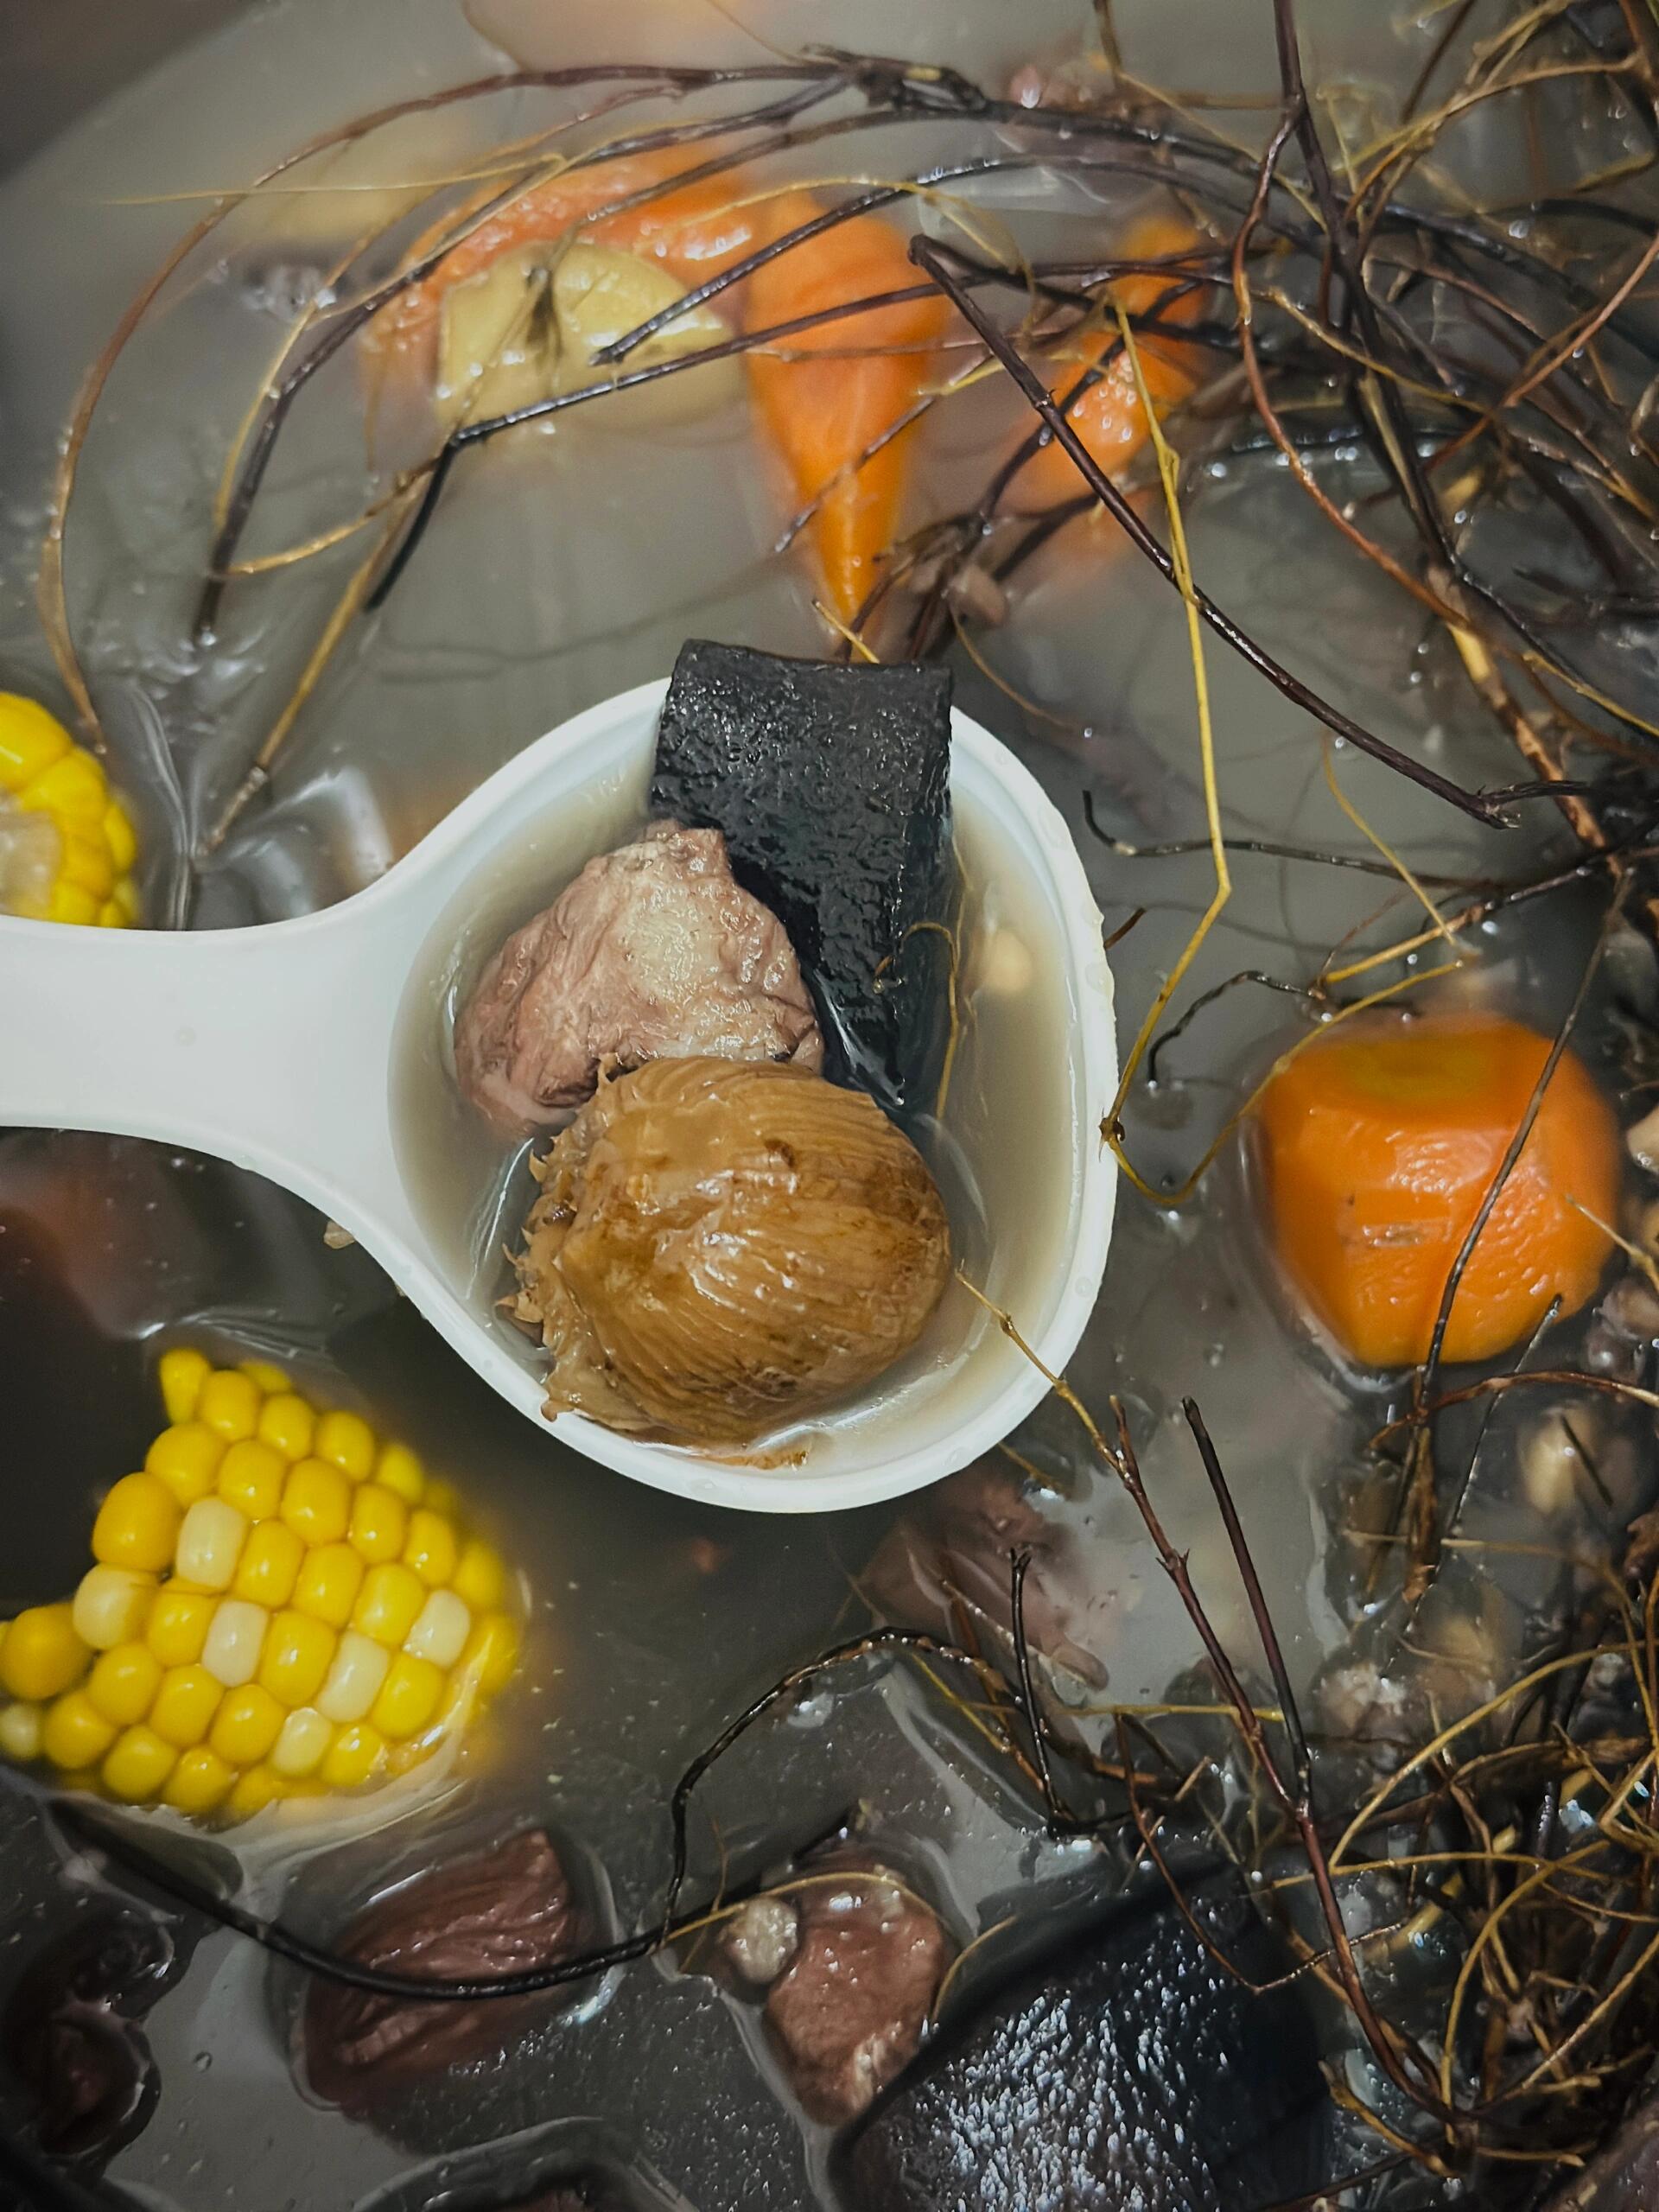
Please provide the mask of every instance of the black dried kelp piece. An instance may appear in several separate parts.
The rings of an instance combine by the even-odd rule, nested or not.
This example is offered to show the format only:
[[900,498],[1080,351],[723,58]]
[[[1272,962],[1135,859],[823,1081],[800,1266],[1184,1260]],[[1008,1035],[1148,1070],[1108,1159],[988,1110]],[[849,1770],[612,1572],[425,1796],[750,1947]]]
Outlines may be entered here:
[[[1330,2109],[1313,2027],[1294,1987],[1255,1993],[1218,1966],[1161,1891],[1154,1903],[1131,1905],[1018,1971],[930,2047],[837,2147],[837,2198],[857,2212],[943,2212],[969,2202],[982,2212],[1250,2212],[1313,2190],[1322,2179]],[[1290,1961],[1235,1881],[1205,1885],[1192,1899],[1212,1943],[1257,1986],[1284,1974]]]
[[889,1109],[930,1107],[947,1021],[950,947],[938,931],[954,918],[949,795],[950,674],[924,664],[846,665],[790,658],[698,639],[682,647],[662,712],[652,798],[654,812],[724,832],[737,880],[780,917],[815,992],[832,1078],[863,1084]]

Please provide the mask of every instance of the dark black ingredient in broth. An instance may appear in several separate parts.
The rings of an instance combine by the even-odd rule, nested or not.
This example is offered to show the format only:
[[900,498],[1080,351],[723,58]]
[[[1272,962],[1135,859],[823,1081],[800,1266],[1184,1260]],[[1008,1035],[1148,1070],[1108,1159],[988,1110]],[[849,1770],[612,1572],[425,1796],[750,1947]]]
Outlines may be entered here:
[[949,949],[938,933],[952,918],[949,799],[950,673],[917,663],[869,667],[806,661],[696,639],[681,649],[661,715],[652,808],[688,824],[723,830],[737,880],[780,918],[811,982],[828,1048],[826,1073],[865,1084],[887,1108],[931,1107]]
[[[1322,2177],[1329,2110],[1313,2031],[1294,1986],[1255,1993],[1216,1962],[1160,1888],[1020,1970],[928,2049],[837,2149],[838,2200],[851,2212],[1255,2212],[1313,2189]],[[1287,1972],[1287,1955],[1230,1875],[1188,1892],[1212,1942],[1258,1988]]]

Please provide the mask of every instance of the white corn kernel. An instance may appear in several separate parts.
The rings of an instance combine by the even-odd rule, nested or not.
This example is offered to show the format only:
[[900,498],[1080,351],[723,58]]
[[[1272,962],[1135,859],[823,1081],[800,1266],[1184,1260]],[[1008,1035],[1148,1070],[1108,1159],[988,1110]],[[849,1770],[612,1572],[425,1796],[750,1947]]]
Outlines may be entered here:
[[315,1705],[327,1720],[346,1724],[363,1719],[373,1703],[391,1662],[391,1651],[361,1631],[348,1629],[341,1635],[339,1648]]
[[141,1636],[156,1586],[156,1575],[139,1570],[101,1563],[94,1565],[82,1578],[72,1602],[71,1622],[76,1634],[95,1650],[104,1650]]
[[0,1708],[0,1751],[9,1759],[21,1763],[34,1760],[41,1755],[43,1719],[42,1707],[35,1703],[16,1700]]
[[472,1615],[466,1603],[451,1590],[441,1589],[432,1592],[404,1642],[404,1649],[447,1670],[457,1662],[471,1630]]
[[232,1580],[249,1524],[239,1510],[220,1498],[211,1497],[198,1499],[187,1511],[178,1537],[175,1555],[177,1573],[204,1590],[226,1590]]
[[200,1664],[226,1688],[238,1688],[250,1681],[257,1672],[269,1620],[267,1609],[249,1600],[226,1597],[217,1605],[204,1643]]
[[302,1778],[314,1772],[327,1750],[334,1735],[334,1727],[321,1712],[312,1707],[300,1707],[288,1713],[268,1761],[275,1771],[289,1779]]

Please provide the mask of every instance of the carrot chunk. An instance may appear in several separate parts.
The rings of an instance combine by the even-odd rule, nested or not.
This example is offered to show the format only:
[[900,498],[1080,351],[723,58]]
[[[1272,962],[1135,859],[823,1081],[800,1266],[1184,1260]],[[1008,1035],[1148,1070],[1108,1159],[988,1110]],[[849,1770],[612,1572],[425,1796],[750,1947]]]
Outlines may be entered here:
[[[1280,1262],[1306,1306],[1353,1358],[1370,1367],[1402,1367],[1425,1359],[1452,1265],[1519,1126],[1550,1050],[1549,1040],[1513,1020],[1445,1013],[1404,1024],[1387,1016],[1352,1020],[1302,1052],[1272,1078],[1257,1105],[1268,1224]],[[1524,1147],[1478,1240],[1452,1306],[1443,1355],[1452,1362],[1490,1359],[1527,1338],[1556,1298],[1569,1314],[1592,1296],[1611,1249],[1609,1236],[1581,1211],[1609,1223],[1618,1207],[1620,1151],[1614,1116],[1582,1063],[1568,1052],[1556,1066]]]
[[[1101,328],[1081,334],[1061,346],[1047,388],[1060,404],[1077,394],[1065,412],[1090,455],[1108,474],[1115,475],[1126,467],[1146,443],[1150,430],[1131,363],[1122,350],[1113,354],[1096,382],[1079,389],[1086,377],[1119,342],[1115,315]],[[1191,395],[1199,378],[1197,349],[1150,333],[1137,338],[1142,377],[1158,416]],[[1205,289],[1182,290],[1180,276],[1137,271],[1117,279],[1112,295],[1130,316],[1158,315],[1165,321],[1190,324],[1203,315]],[[1058,441],[1039,449],[1020,469],[1011,489],[1014,502],[1021,508],[1042,508],[1075,498],[1086,486],[1080,469]],[[1133,226],[1121,242],[1122,258],[1154,259],[1190,251],[1201,242],[1186,225],[1154,216]]]
[[[912,429],[900,430],[867,461],[859,459],[913,406],[937,375],[932,352],[949,313],[942,297],[929,296],[830,322],[779,341],[778,351],[817,358],[785,359],[764,351],[746,355],[754,397],[768,435],[789,467],[796,495],[803,505],[823,495],[811,532],[828,605],[843,622],[854,619],[897,534],[907,477]],[[851,218],[765,264],[749,281],[746,327],[757,330],[919,281],[901,233],[875,216]],[[774,236],[820,212],[803,196],[777,207]]]

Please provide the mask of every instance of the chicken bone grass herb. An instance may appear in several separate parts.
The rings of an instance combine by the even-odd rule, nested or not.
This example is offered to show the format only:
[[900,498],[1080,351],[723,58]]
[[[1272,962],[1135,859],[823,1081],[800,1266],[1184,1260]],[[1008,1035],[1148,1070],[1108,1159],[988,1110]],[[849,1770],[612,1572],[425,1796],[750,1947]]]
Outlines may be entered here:
[[[275,574],[380,522],[375,541],[325,621],[289,701],[257,747],[228,813],[206,832],[211,847],[260,790],[323,670],[363,609],[385,595],[419,545],[459,456],[509,429],[729,355],[771,349],[823,326],[944,288],[953,299],[1013,298],[1025,311],[1013,334],[998,327],[978,369],[944,377],[906,412],[908,422],[991,373],[1008,374],[1061,354],[1075,330],[1111,315],[1111,285],[1130,273],[1167,276],[1170,286],[1133,325],[1168,335],[1181,300],[1235,281],[1236,317],[1173,326],[1219,370],[1193,401],[1194,416],[1245,431],[1253,409],[1279,438],[1309,378],[1356,405],[1449,584],[1413,579],[1415,589],[1480,632],[1496,678],[1553,676],[1617,728],[1647,729],[1632,706],[1609,702],[1544,643],[1524,613],[1465,571],[1426,486],[1417,443],[1474,430],[1511,474],[1526,459],[1557,470],[1554,495],[1582,509],[1636,497],[1622,479],[1610,493],[1585,455],[1553,446],[1547,413],[1589,404],[1577,350],[1602,334],[1649,354],[1624,272],[1586,308],[1582,284],[1493,220],[1409,207],[1388,195],[1384,149],[1346,205],[1310,149],[1310,185],[1291,185],[1181,102],[1125,79],[1092,106],[1027,105],[993,96],[952,71],[848,54],[819,53],[736,70],[632,66],[506,73],[390,105],[309,143],[244,190],[219,194],[134,302],[86,381],[65,439],[40,575],[42,613],[63,680],[90,737],[101,731],[73,640],[64,567],[72,496],[87,429],[118,357],[146,315],[225,220],[255,195],[303,188],[305,162],[420,111],[509,92],[594,95],[588,106],[430,186],[429,204],[475,177],[484,181],[397,257],[397,216],[363,234],[332,271],[337,302],[304,308],[249,406],[225,464],[197,627],[210,633],[227,588],[273,584]],[[733,207],[795,188],[747,186],[766,160],[881,126],[944,118],[1005,149],[878,182],[847,175],[841,201],[764,243],[600,352],[613,377],[485,421],[465,421],[367,504],[286,552],[242,562],[238,550],[284,424],[321,367],[412,291],[490,218],[554,178],[644,153],[681,149],[691,163],[582,215],[584,224],[730,175]],[[629,357],[669,318],[721,296],[810,238],[871,211],[920,200],[976,251],[925,277],[631,370]],[[1176,256],[1046,264],[1022,257],[1002,222],[973,203],[976,182],[1036,168],[1070,181],[1116,180],[1173,194],[1201,225],[1198,246]],[[1433,280],[1434,254],[1476,265],[1496,315],[1523,315],[1491,289],[1507,281],[1541,290],[1567,317],[1577,344],[1510,381],[1443,359],[1402,313],[1401,297]],[[926,526],[934,544],[958,524],[955,553],[934,563],[925,588],[904,594],[909,547],[894,545],[851,630],[861,637],[896,592],[910,599],[903,650],[944,651],[959,626],[944,619],[952,587],[996,534],[1001,582],[1090,499],[1065,500],[1048,515],[1010,517],[1000,505],[1020,456],[1001,460],[986,494],[965,515]],[[1297,678],[1198,594],[1205,620],[1320,722],[1477,818],[1494,823],[1521,792],[1473,794],[1371,734]],[[1436,128],[1479,99],[1573,72],[1619,86],[1635,65],[1533,58],[1572,12],[1545,7],[1497,54],[1478,54],[1470,99],[1444,105]],[[1031,452],[1058,440],[1147,555],[1177,583],[1169,555],[1068,436],[1058,410],[1033,427]],[[753,108],[627,128],[619,111],[646,101],[731,96],[735,86],[756,94]],[[1253,262],[1308,291],[1258,346],[1248,269]],[[1319,144],[1297,68],[1289,76],[1274,162],[1292,134],[1308,150]],[[1379,321],[1348,230],[1361,222],[1376,270],[1407,264]],[[1064,393],[1068,413],[1110,366],[1109,350]],[[1551,779],[1548,738],[1530,753],[1531,783]],[[1337,322],[1330,315],[1332,263],[1348,278]],[[1423,164],[1427,118],[1411,120],[1411,161]],[[898,431],[893,424],[850,465],[866,468]],[[571,136],[598,122],[599,139],[571,151]],[[1236,366],[1248,345],[1255,372],[1249,389]],[[1405,415],[1406,391],[1421,403],[1421,420]]]

